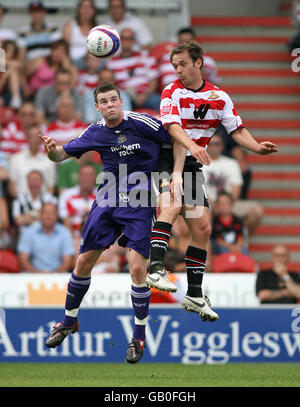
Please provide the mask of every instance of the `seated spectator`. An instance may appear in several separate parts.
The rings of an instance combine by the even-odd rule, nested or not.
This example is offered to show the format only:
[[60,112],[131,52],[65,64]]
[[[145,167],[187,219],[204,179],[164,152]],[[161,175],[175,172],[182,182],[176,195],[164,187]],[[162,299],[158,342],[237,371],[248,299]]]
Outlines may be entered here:
[[57,174],[57,183],[58,193],[59,195],[67,188],[75,187],[78,183],[78,175],[80,167],[87,164],[94,166],[97,176],[96,183],[100,185],[100,179],[97,178],[102,172],[102,166],[99,160],[97,162],[94,158],[94,151],[88,151],[81,156],[80,159],[76,159],[72,158],[64,161],[59,164]]
[[230,193],[234,201],[233,210],[234,214],[243,220],[243,223],[250,236],[254,233],[256,228],[260,222],[263,214],[263,209],[260,204],[254,201],[244,200],[243,201],[239,199],[243,182],[242,174],[239,166],[236,160],[232,158],[223,155],[224,145],[221,134],[215,133],[208,144],[207,151],[211,159],[211,164],[208,166],[203,166],[202,170],[204,175],[207,195],[213,210],[216,199],[219,192],[224,191]]
[[[9,28],[2,28],[1,26],[0,31],[0,47],[2,47],[3,41],[8,40],[10,40],[16,42],[17,40],[17,36],[15,31]],[[2,21],[5,14],[6,10],[3,5],[0,4],[0,25],[2,25]]]
[[65,70],[70,71],[72,86],[75,86],[77,82],[78,71],[75,65],[71,63],[69,56],[67,43],[62,39],[53,42],[50,46],[50,55],[33,59],[28,62],[25,68],[26,77],[28,78],[29,93],[33,96],[41,88],[53,85],[55,81],[55,73],[60,70]]
[[48,125],[46,131],[46,135],[50,137],[59,145],[65,144],[71,140],[79,137],[86,127],[85,123],[76,119],[76,115],[75,104],[74,99],[68,94],[63,94],[58,97],[56,104],[57,116],[58,114],[57,120],[56,120]]
[[90,211],[92,204],[96,197],[96,172],[94,166],[85,164],[81,167],[78,174],[78,184],[74,187],[65,189],[60,195],[58,204],[59,210],[59,216],[63,223],[67,227],[75,234],[80,230],[81,225],[87,214]]
[[73,258],[75,254],[75,250],[72,237],[70,231],[64,226],[58,223],[57,207],[52,203],[46,203],[42,205],[40,220],[31,225],[21,234],[17,249],[19,256],[21,270],[32,273],[47,272],[57,273],[71,271],[73,264]]
[[[168,44],[167,50],[160,55],[156,55],[158,67],[159,75],[159,84],[161,92],[167,85],[178,79],[174,69],[170,61],[169,55],[172,48],[174,48],[177,44]],[[215,85],[221,84],[221,79],[219,76],[217,65],[214,59],[208,55],[206,53],[203,58],[202,77],[207,81]],[[196,41],[196,36],[195,32],[192,28],[189,27],[178,30],[177,34],[178,45],[187,41]]]
[[[83,97],[83,118],[84,122],[89,123],[96,122],[102,119],[102,115],[96,110],[95,106],[94,89],[87,91]],[[104,68],[100,70],[97,81],[98,79],[97,85],[105,82],[112,83],[116,83],[115,79],[115,75],[113,71],[107,68]],[[129,94],[125,91],[120,90],[120,95],[122,99],[123,103],[123,110],[128,111],[132,110],[132,105],[131,100]]]
[[31,22],[20,29],[18,39],[18,45],[20,49],[20,60],[23,66],[30,60],[39,57],[44,57],[50,55],[50,47],[51,43],[61,38],[61,33],[56,26],[46,20],[47,11],[41,1],[31,1],[28,7],[28,10]]
[[80,69],[85,69],[85,63],[84,59],[87,53],[86,41],[88,33],[93,27],[97,25],[96,17],[97,11],[93,0],[80,0],[77,5],[75,13],[75,18],[67,22],[63,28],[63,37],[69,46],[69,51],[70,57],[73,63]]
[[28,226],[40,219],[40,212],[42,207],[44,203],[50,202],[56,205],[57,203],[57,198],[45,190],[43,176],[41,172],[37,170],[33,170],[28,173],[27,177],[28,185],[28,193],[22,193],[15,198],[12,203],[12,217],[16,225],[20,228],[20,232],[24,230],[24,227]]
[[53,122],[58,119],[57,106],[57,99],[63,94],[70,94],[75,103],[76,117],[77,120],[81,120],[82,114],[82,105],[80,96],[76,89],[73,87],[72,80],[72,72],[65,70],[60,70],[55,73],[55,80],[54,84],[40,89],[36,92],[35,99],[35,104],[39,123],[47,125]]
[[5,62],[6,68],[4,72],[0,72],[0,97],[3,101],[4,106],[9,106],[16,110],[20,108],[22,101],[21,95],[22,93],[22,87],[25,83],[25,78],[23,74],[23,67],[20,62],[18,58],[18,50],[17,46],[15,42],[10,40],[5,40],[2,44],[2,48],[5,53]]
[[289,272],[289,251],[287,247],[283,245],[275,245],[272,249],[271,255],[272,269],[258,271],[256,283],[256,294],[262,304],[295,304],[299,302],[300,298],[300,272]]
[[33,170],[38,170],[42,173],[46,188],[50,193],[54,193],[56,174],[56,164],[49,160],[46,154],[41,152],[41,146],[40,129],[38,125],[33,125],[26,130],[26,135],[28,144],[28,148],[18,153],[12,155],[10,159],[9,172],[9,190],[11,197],[16,198],[19,194],[28,193],[28,188],[27,175]]
[[134,108],[146,107],[158,111],[160,104],[160,96],[157,92],[158,88],[158,73],[156,61],[154,57],[150,56],[149,52],[145,50],[137,51],[134,50],[134,45],[136,41],[134,30],[127,28],[122,30],[120,34],[121,42],[121,50],[119,54],[114,56],[108,60],[106,67],[114,71],[116,84],[121,90],[126,91],[130,94]]
[[2,151],[6,153],[9,158],[11,155],[27,149],[28,146],[26,134],[25,134],[31,126],[35,124],[36,120],[36,112],[33,103],[28,101],[24,101],[18,111],[17,118],[15,121],[10,121],[3,129],[2,133],[2,137],[0,141],[0,147]]
[[125,0],[109,0],[108,11],[109,15],[105,18],[101,19],[101,23],[114,27],[120,34],[124,28],[129,28],[134,31],[135,37],[137,38],[137,42],[134,48],[139,49],[143,48],[149,51],[151,49],[153,41],[153,37],[151,32],[145,23],[142,19],[132,15],[131,13],[126,10]]
[[212,232],[211,237],[213,254],[215,255],[230,252],[241,252],[245,254],[249,254],[245,244],[245,241],[243,235],[243,224],[241,220],[232,213],[233,201],[232,196],[228,193],[223,191],[219,193],[216,202],[214,209],[214,214],[212,222]]

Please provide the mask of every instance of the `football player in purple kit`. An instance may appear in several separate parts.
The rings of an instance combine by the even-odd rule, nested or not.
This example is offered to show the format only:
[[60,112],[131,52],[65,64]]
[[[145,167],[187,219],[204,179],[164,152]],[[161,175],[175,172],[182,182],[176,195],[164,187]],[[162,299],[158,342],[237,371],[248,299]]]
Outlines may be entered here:
[[[104,180],[98,189],[97,195],[82,232],[80,251],[75,267],[69,280],[66,298],[64,320],[56,324],[46,341],[46,347],[54,348],[62,343],[68,334],[78,331],[79,327],[77,316],[81,302],[89,287],[91,280],[91,271],[100,254],[117,240],[120,245],[128,248],[128,260],[131,279],[131,296],[134,315],[134,326],[132,338],[127,351],[126,360],[130,363],[137,363],[142,358],[145,341],[145,331],[151,292],[145,283],[147,273],[146,263],[150,250],[150,240],[154,208],[151,204],[151,173],[156,171],[161,143],[170,143],[171,139],[159,120],[147,115],[122,110],[122,100],[118,89],[114,84],[102,83],[94,91],[96,109],[102,114],[103,120],[92,124],[76,139],[63,146],[59,146],[49,137],[42,137],[49,159],[55,162],[60,162],[71,157],[80,158],[83,153],[92,150],[99,152],[103,164]],[[201,160],[201,149],[187,137],[181,137],[176,140],[189,149],[194,157]],[[143,182],[133,183],[129,176],[139,174]],[[143,202],[135,200],[139,194],[147,197]]]

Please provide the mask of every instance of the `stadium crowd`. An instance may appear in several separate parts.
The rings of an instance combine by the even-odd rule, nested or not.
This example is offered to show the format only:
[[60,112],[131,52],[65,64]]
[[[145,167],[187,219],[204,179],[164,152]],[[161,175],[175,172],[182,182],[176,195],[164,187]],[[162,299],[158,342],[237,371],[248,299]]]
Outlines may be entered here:
[[[41,2],[35,0],[28,5],[28,24],[18,30],[0,28],[0,44],[6,54],[6,72],[0,72],[0,250],[10,250],[19,257],[20,271],[39,272],[52,272],[71,271],[78,251],[81,229],[95,196],[101,173],[101,160],[93,153],[85,153],[80,160],[71,159],[56,165],[48,159],[43,149],[39,134],[51,136],[59,146],[79,136],[89,123],[102,119],[94,107],[93,90],[99,83],[106,81],[115,83],[120,88],[125,110],[134,110],[159,116],[160,93],[164,86],[177,78],[168,57],[170,48],[176,43],[166,43],[162,46],[154,45],[152,33],[143,21],[126,11],[122,0],[109,0],[108,18],[102,20],[91,0],[80,0],[73,17],[61,30],[47,22],[47,11]],[[213,163],[203,169],[206,178],[208,195],[212,210],[212,237],[207,271],[213,271],[212,258],[220,253],[237,252],[250,256],[247,244],[248,236],[254,234],[264,212],[258,203],[247,200],[247,195],[251,182],[251,171],[246,166],[242,150],[226,133],[223,128],[218,128],[207,148]],[[107,59],[99,59],[87,53],[86,37],[90,29],[99,23],[110,24],[119,30],[122,45],[119,53]],[[184,254],[189,238],[189,233],[184,221],[180,216],[173,227],[169,251],[165,261],[167,269],[172,273],[184,271]],[[126,250],[115,244],[102,256],[94,269],[94,273],[109,272],[127,272]],[[205,54],[203,72],[205,80],[217,85],[221,84],[216,62],[209,56]],[[178,27],[178,43],[197,38],[192,29]],[[0,5],[0,25],[6,10]]]

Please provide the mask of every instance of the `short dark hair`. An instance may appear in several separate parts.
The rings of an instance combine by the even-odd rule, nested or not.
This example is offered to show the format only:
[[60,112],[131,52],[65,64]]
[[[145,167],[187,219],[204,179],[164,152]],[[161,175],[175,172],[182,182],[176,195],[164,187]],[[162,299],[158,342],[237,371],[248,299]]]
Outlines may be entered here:
[[221,196],[225,196],[229,198],[229,200],[233,203],[234,200],[233,199],[232,195],[228,192],[224,190],[222,190],[218,193],[216,201],[217,202]]
[[196,35],[195,30],[191,27],[186,27],[179,29],[177,32],[177,36],[181,35],[182,34],[190,34],[194,37],[196,37]]
[[103,82],[103,83],[97,86],[94,91],[94,97],[95,103],[98,103],[97,97],[99,93],[106,93],[115,90],[120,98],[121,97],[120,92],[117,86],[114,84],[107,82]]
[[200,58],[202,61],[202,66],[203,64],[203,59],[204,51],[202,47],[195,41],[188,41],[181,44],[180,44],[173,49],[170,54],[170,58],[171,64],[174,55],[180,54],[186,51],[187,51],[190,57],[195,64],[196,60]]

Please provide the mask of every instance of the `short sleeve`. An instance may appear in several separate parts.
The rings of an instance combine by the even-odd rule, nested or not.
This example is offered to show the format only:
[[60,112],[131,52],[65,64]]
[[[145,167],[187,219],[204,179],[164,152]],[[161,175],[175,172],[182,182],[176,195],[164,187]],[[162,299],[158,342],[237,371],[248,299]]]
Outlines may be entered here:
[[243,127],[243,125],[242,121],[235,108],[232,101],[228,95],[226,93],[226,102],[223,111],[221,123],[229,134],[241,127]]
[[178,107],[178,105],[172,94],[170,85],[169,87],[168,85],[163,91],[161,96],[160,111],[160,115],[163,126],[166,126],[173,123],[177,123],[182,126],[182,123]]
[[92,124],[88,127],[87,127],[79,137],[70,141],[66,144],[62,146],[66,153],[71,156],[73,157],[80,158],[85,152],[93,150],[92,144],[93,128],[94,124]]

